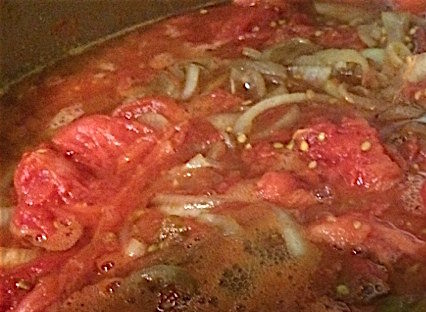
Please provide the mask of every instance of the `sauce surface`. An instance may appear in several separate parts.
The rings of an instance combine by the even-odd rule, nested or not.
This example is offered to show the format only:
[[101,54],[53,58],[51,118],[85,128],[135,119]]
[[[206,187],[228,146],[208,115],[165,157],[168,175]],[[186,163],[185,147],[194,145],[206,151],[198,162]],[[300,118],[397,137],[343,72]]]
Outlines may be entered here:
[[380,3],[367,8],[363,2],[339,3],[276,0],[256,3],[239,2],[175,17],[115,39],[20,83],[0,98],[0,180],[0,311],[420,311],[426,311],[426,53],[426,20],[419,15],[425,8],[415,2],[398,1],[392,12]]

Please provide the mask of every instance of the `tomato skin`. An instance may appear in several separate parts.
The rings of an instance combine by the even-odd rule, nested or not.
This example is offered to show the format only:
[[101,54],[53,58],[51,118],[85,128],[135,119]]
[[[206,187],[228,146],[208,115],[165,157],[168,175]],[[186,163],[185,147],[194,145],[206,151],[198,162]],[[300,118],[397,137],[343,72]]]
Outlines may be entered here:
[[217,113],[225,112],[239,105],[243,102],[243,99],[224,90],[220,88],[212,91],[212,92],[198,96],[185,105],[192,116],[206,116]]
[[28,206],[38,206],[46,204],[55,205],[74,202],[87,193],[86,189],[88,184],[84,183],[88,176],[79,171],[74,165],[65,159],[58,153],[47,146],[46,148],[40,148],[35,151],[24,154],[14,176],[14,183],[17,193],[19,202]]
[[170,122],[175,123],[183,121],[187,116],[187,114],[183,108],[177,102],[170,98],[163,96],[152,96],[150,97],[144,97],[136,100],[129,103],[123,104],[115,109],[112,114],[112,116],[117,117],[123,117],[128,120],[136,119],[143,114],[148,112],[157,113],[164,115]]
[[422,249],[424,253],[425,242],[420,240],[411,234],[396,227],[393,224],[382,221],[372,216],[366,215],[359,213],[349,213],[338,217],[328,216],[330,217],[314,222],[308,228],[308,234],[313,241],[320,242],[325,242],[340,249],[355,248],[371,252],[383,263],[395,262],[400,256],[404,254],[415,258],[422,257]]
[[[76,253],[76,249],[75,249],[61,253],[56,252],[43,255],[43,256],[36,259],[27,264],[25,264],[7,271],[0,272],[0,311],[7,311],[8,309],[16,307],[21,300],[30,292],[31,292],[40,277],[50,273],[54,274],[61,265],[71,256]],[[26,288],[17,288],[16,283],[20,281],[24,281]]]
[[[383,147],[380,142],[376,131],[363,119],[354,119],[344,118],[339,125],[329,122],[320,123],[296,133],[296,146],[299,147],[302,143],[307,144],[307,151],[300,151],[301,156],[318,162],[325,175],[330,179],[340,184],[342,179],[349,186],[356,186],[366,190],[377,191],[384,191],[389,189],[397,183],[401,177],[401,169],[390,158],[385,152]],[[324,139],[319,139],[320,132]]]
[[127,150],[137,142],[139,147],[144,147],[145,154],[155,144],[156,138],[152,129],[141,124],[131,121],[118,118],[101,115],[95,115],[82,118],[59,131],[52,140],[56,148],[60,150],[64,155],[73,161],[87,168],[96,175],[102,175],[109,172],[114,171],[117,164],[117,158],[124,158]]
[[258,191],[258,196],[266,200],[287,206],[298,206],[295,208],[301,208],[315,203],[316,201],[313,195],[308,191],[302,188],[301,182],[296,179],[291,173],[283,171],[278,172],[266,172],[257,183]]
[[88,196],[88,181],[91,177],[80,171],[71,163],[50,148],[46,147],[24,155],[15,173],[14,183],[18,202],[12,218],[12,231],[19,236],[27,237],[35,245],[47,245],[45,241],[54,242],[57,237],[67,233],[63,238],[62,246],[50,246],[51,249],[63,248],[67,249],[77,241],[82,233],[81,226],[72,213],[65,212],[61,207],[71,205]]

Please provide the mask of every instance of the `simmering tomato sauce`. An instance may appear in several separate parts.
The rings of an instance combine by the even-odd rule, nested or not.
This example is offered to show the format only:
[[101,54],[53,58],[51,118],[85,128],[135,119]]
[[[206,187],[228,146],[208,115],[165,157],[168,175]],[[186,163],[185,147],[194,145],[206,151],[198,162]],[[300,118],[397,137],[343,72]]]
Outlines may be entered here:
[[405,0],[370,4],[363,1],[241,1],[177,16],[113,39],[12,86],[0,99],[0,173],[0,311],[339,311],[426,311],[426,24],[424,3]]

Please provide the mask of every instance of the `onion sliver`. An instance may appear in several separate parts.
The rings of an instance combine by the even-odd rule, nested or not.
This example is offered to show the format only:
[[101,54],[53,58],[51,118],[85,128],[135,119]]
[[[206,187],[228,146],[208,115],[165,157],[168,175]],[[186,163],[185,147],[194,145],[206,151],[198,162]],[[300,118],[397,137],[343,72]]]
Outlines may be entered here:
[[325,2],[320,1],[316,0],[318,1],[314,1],[314,7],[317,12],[327,17],[329,17],[345,22],[354,24],[355,23],[360,23],[374,19],[376,16],[376,12],[369,7],[369,10],[359,7],[352,5],[351,6],[339,3]]
[[220,166],[221,165],[217,162],[211,159],[209,159],[205,157],[201,154],[197,154],[184,165],[188,169],[209,168],[208,167],[212,168],[216,168]]
[[382,65],[384,61],[385,55],[385,51],[384,49],[376,48],[367,48],[369,49],[364,49],[361,53],[365,58],[373,60],[376,63],[380,65]]
[[190,65],[189,63],[186,69],[186,79],[184,87],[181,98],[185,100],[189,99],[194,93],[197,87],[199,78],[200,68],[200,67],[196,65],[191,63]]
[[397,12],[399,13],[391,12],[382,12],[381,17],[384,27],[386,31],[388,43],[395,42],[403,42],[405,37],[406,32],[408,31],[409,25],[409,15],[406,13]]
[[232,127],[240,116],[242,114],[238,113],[222,113],[220,114],[216,114],[208,117],[208,119],[218,131],[226,131],[228,127]]
[[426,53],[421,53],[423,54],[419,54],[409,57],[408,60],[408,65],[406,70],[404,74],[404,78],[409,82],[413,83],[417,83],[426,79]]
[[274,45],[267,49],[263,51],[262,55],[262,59],[267,60],[285,65],[291,64],[294,59],[302,55],[307,55],[315,52],[321,49],[321,47],[304,38],[300,38],[296,37]]
[[184,217],[196,217],[200,215],[204,210],[207,210],[219,205],[227,200],[222,197],[216,196],[194,195],[163,194],[158,194],[152,199],[151,204],[158,207],[164,213],[168,215],[172,215]]
[[359,25],[357,28],[357,32],[359,37],[368,47],[372,48],[377,46],[377,39],[379,39],[381,35],[381,31],[377,24],[373,23],[375,24]]
[[295,222],[292,217],[280,209],[278,208],[274,208],[275,215],[280,226],[280,231],[282,236],[286,243],[287,248],[290,254],[294,257],[300,257],[307,253],[307,246],[301,234],[298,226]]
[[255,60],[257,60],[261,58],[263,53],[255,49],[248,47],[243,47],[242,53],[243,55]]
[[272,134],[276,131],[284,128],[288,128],[292,126],[296,123],[300,116],[300,110],[298,106],[296,105],[292,105],[284,115],[273,124],[260,132],[255,134],[254,138],[259,139],[266,137]]
[[252,123],[255,118],[265,111],[272,108],[286,104],[301,102],[306,101],[308,98],[305,93],[293,93],[289,94],[283,94],[268,98],[259,102],[253,106],[241,115],[237,120],[234,127],[233,132],[238,135],[239,134],[248,134],[252,126]]
[[233,62],[232,66],[241,70],[253,70],[265,75],[269,75],[276,76],[284,78],[287,77],[286,71],[285,67],[277,63],[269,61],[257,61],[244,59],[240,59]]
[[221,215],[208,213],[204,213],[197,217],[197,220],[201,221],[201,222],[215,226],[222,230],[224,235],[226,236],[231,235],[236,235],[242,232],[242,229],[238,223],[232,218],[228,216]]
[[11,267],[19,265],[26,263],[35,258],[38,254],[38,252],[34,250],[30,249],[18,248],[12,248],[0,247],[0,267]]
[[49,124],[49,128],[52,129],[57,129],[69,124],[70,123],[75,120],[82,116],[85,113],[83,109],[81,104],[77,104],[72,106],[66,107],[60,110],[52,119]]
[[300,78],[316,86],[321,85],[327,81],[330,77],[332,70],[332,68],[328,66],[312,66],[306,65],[308,66],[293,66],[289,67],[290,72],[292,73],[295,78]]
[[386,47],[385,51],[385,55],[392,65],[396,67],[400,67],[405,64],[407,57],[411,55],[411,52],[403,43],[399,42],[392,42]]
[[363,72],[365,75],[369,70],[369,65],[367,60],[357,51],[353,49],[327,49],[315,53],[311,55],[305,55],[300,57],[295,60],[294,64],[301,65],[326,66],[334,66],[343,62],[348,64],[348,62],[355,63],[360,65]]

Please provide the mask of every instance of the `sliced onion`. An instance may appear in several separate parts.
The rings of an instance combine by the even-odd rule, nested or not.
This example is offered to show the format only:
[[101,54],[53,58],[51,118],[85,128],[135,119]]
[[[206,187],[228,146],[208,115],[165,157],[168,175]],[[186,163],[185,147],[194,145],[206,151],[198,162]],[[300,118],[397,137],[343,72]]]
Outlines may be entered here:
[[272,46],[262,52],[262,59],[282,64],[287,65],[291,64],[294,59],[302,55],[305,55],[313,53],[321,49],[321,47],[304,38],[300,38],[296,37]]
[[324,91],[325,91],[332,96],[339,99],[345,99],[348,103],[356,105],[361,108],[368,110],[374,110],[380,103],[377,102],[377,100],[366,97],[359,96],[349,92],[345,83],[339,83],[334,80],[329,80],[324,86]]
[[225,145],[230,149],[236,148],[237,145],[234,139],[226,132],[221,132],[221,135],[223,138]]
[[186,79],[183,91],[182,92],[181,98],[184,100],[188,100],[194,93],[197,87],[199,78],[200,71],[200,67],[192,63],[187,66],[186,71]]
[[361,53],[365,58],[373,60],[376,63],[382,66],[385,58],[385,51],[384,49],[376,48],[370,48],[368,49],[364,49]]
[[225,236],[234,235],[238,235],[236,234],[242,233],[242,229],[240,225],[232,218],[228,216],[221,215],[208,213],[204,213],[197,217],[197,220],[214,226],[220,228]]
[[81,104],[77,104],[72,106],[66,107],[60,110],[52,119],[49,123],[49,128],[52,129],[57,129],[69,124],[70,123],[85,114]]
[[11,267],[23,264],[28,262],[35,258],[38,254],[37,250],[30,249],[18,248],[14,248],[0,247],[0,267]]
[[397,42],[403,42],[409,27],[409,16],[407,13],[397,12],[382,12],[381,15],[382,22],[385,28],[387,35],[388,43]]
[[211,159],[208,159],[201,154],[197,154],[185,164],[185,167],[189,169],[206,168],[210,167],[211,168],[216,168],[220,166],[219,163]]
[[278,86],[266,95],[267,98],[273,97],[278,95],[287,94],[289,93],[288,90],[285,85],[280,85]]
[[388,121],[394,121],[407,119],[411,119],[416,120],[415,118],[419,118],[424,112],[424,110],[420,108],[415,107],[406,105],[395,105],[380,114],[378,117],[379,120]]
[[0,207],[0,227],[6,227],[9,225],[11,218],[13,209],[10,207]]
[[275,215],[280,226],[280,231],[282,236],[286,243],[287,249],[292,257],[300,257],[304,256],[307,252],[307,244],[304,239],[302,235],[298,226],[290,215],[286,213],[282,210],[278,208],[274,208]]
[[290,66],[289,69],[295,78],[302,77],[300,78],[314,85],[319,86],[325,83],[330,77],[332,70],[332,68],[328,66]]
[[263,130],[258,133],[254,134],[253,139],[261,139],[273,134],[276,131],[285,128],[289,128],[295,124],[299,119],[300,115],[300,110],[298,106],[296,105],[292,105],[284,115],[273,124],[265,129],[266,130]]
[[421,53],[423,54],[419,54],[409,57],[408,59],[408,63],[407,68],[403,76],[406,81],[413,83],[417,83],[422,81],[426,79],[426,53]]
[[156,76],[150,84],[150,87],[154,93],[158,93],[169,96],[175,99],[178,99],[181,95],[180,88],[180,84],[178,80],[171,75],[165,71],[163,71],[157,76]]
[[251,107],[238,118],[235,124],[233,131],[236,134],[248,134],[252,126],[252,123],[255,118],[265,111],[272,108],[286,104],[301,102],[305,101],[308,99],[305,93],[294,93],[290,94],[284,94],[275,96],[261,101]]
[[426,124],[426,114],[424,114],[424,115],[418,118],[411,120],[413,121],[424,124]]
[[336,19],[343,22],[354,24],[359,24],[374,19],[377,15],[376,11],[369,8],[368,10],[354,5],[347,5],[339,3],[333,2],[325,2],[316,0],[318,1],[314,1],[314,7],[317,12],[322,15]]
[[285,67],[277,63],[265,60],[260,61],[243,59],[240,59],[233,62],[232,66],[239,69],[243,71],[248,70],[253,70],[265,75],[277,76],[283,78],[287,77],[286,71]]
[[371,47],[376,47],[381,36],[381,31],[379,26],[375,23],[372,24],[360,25],[357,28],[357,32],[359,37],[368,47],[373,48]]
[[323,66],[334,66],[338,65],[342,63],[355,63],[360,65],[364,75],[369,71],[369,65],[367,60],[357,51],[353,49],[327,49],[315,53],[311,55],[305,55],[300,57],[295,60],[294,64],[300,65]]
[[163,194],[158,194],[152,199],[151,204],[157,207],[164,213],[168,215],[173,215],[183,217],[196,217],[200,215],[203,211],[213,208],[219,205],[225,201],[224,197],[216,196],[194,195]]
[[158,113],[148,112],[147,112],[139,116],[137,120],[144,124],[145,124],[155,129],[159,130],[163,129],[169,125],[170,125],[169,121],[162,115]]
[[399,42],[392,42],[386,47],[385,52],[386,59],[394,66],[396,67],[400,67],[405,64],[407,57],[411,55],[411,52],[403,43]]
[[134,238],[132,238],[127,244],[124,251],[126,255],[132,258],[139,258],[143,256],[146,253],[147,245],[138,240]]
[[230,85],[231,93],[235,94],[237,86],[236,83],[240,83],[243,85],[244,89],[253,93],[256,98],[264,97],[266,93],[266,86],[265,81],[262,75],[258,71],[251,69],[243,69],[231,68],[230,77]]
[[220,113],[222,114],[217,114],[209,116],[208,119],[213,125],[215,128],[221,131],[225,131],[230,127],[232,127],[241,114],[239,113]]
[[262,56],[262,52],[259,51],[255,49],[248,47],[243,47],[242,53],[243,55],[255,60],[259,60]]
[[263,77],[259,72],[255,71],[249,71],[249,74],[251,78],[251,82],[250,80],[249,83],[248,87],[255,90],[257,98],[261,98],[265,96],[266,92],[266,86],[265,81]]

